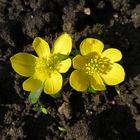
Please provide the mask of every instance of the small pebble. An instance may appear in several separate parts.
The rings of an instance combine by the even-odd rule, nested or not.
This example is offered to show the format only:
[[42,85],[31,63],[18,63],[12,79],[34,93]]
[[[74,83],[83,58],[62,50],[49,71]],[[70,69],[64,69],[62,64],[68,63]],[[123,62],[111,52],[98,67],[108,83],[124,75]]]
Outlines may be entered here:
[[86,15],[90,15],[91,13],[91,12],[90,8],[84,8],[84,12]]

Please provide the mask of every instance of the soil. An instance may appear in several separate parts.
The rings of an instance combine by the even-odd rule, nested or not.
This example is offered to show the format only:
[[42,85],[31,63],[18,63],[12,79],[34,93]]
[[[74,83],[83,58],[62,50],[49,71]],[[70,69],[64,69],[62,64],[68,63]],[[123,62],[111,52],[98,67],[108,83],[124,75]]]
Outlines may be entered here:
[[[138,0],[50,0],[0,0],[0,140],[139,140],[140,138],[140,1]],[[35,53],[31,47],[33,39],[37,36],[44,37],[51,46],[53,41],[63,32],[69,33],[73,39],[73,48],[78,48],[81,41],[85,38],[90,37],[97,38],[104,42],[106,48],[109,47],[117,48],[121,50],[123,54],[123,58],[121,63],[125,69],[126,75],[125,81],[116,87],[107,87],[107,92],[99,92],[96,96],[95,94],[81,93],[71,89],[67,79],[65,79],[65,84],[63,89],[59,98],[54,98],[44,93],[42,94],[38,103],[36,104],[47,108],[48,112],[47,115],[39,111],[34,111],[34,105],[31,105],[28,100],[29,93],[22,90],[22,82],[27,78],[24,78],[15,73],[11,66],[9,59],[10,57],[19,52],[24,52]],[[66,131],[60,131],[59,127],[65,128]]]

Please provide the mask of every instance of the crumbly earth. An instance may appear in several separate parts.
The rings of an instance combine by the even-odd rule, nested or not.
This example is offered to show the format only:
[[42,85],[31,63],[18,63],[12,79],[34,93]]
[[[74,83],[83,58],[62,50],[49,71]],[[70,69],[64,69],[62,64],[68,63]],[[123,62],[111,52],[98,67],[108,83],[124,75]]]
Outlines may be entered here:
[[[140,138],[140,1],[138,0],[0,0],[0,140],[139,140]],[[63,32],[68,32],[73,38],[73,48],[78,48],[81,41],[87,37],[92,37],[100,39],[105,43],[105,47],[111,47],[120,49],[123,54],[123,58],[120,63],[124,66],[126,73],[125,81],[116,87],[108,87],[107,91],[103,93],[99,92],[97,95],[77,92],[71,89],[68,82],[68,79],[65,79],[65,84],[60,97],[55,99],[43,93],[37,105],[45,106],[48,110],[48,114],[46,115],[38,111],[39,112],[34,111],[34,106],[29,103],[27,99],[29,93],[22,90],[22,82],[27,78],[24,78],[15,73],[11,66],[9,59],[10,57],[19,52],[29,52],[35,54],[31,46],[34,37],[39,36],[44,38],[52,45],[57,36]],[[65,133],[57,128],[62,127],[66,129]],[[116,93],[120,91],[120,96]]]

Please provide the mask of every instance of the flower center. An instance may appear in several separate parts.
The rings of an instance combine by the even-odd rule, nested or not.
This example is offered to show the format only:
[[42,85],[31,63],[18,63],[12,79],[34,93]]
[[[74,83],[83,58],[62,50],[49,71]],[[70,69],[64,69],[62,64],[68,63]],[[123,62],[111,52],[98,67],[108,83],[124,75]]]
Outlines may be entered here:
[[46,66],[49,70],[54,71],[52,70],[57,70],[57,72],[60,68],[61,67],[59,58],[58,58],[57,54],[55,55],[50,56],[47,62],[46,61]]
[[91,75],[93,75],[95,71],[96,72],[106,74],[112,69],[112,64],[110,60],[111,59],[109,59],[106,57],[101,58],[99,54],[95,52],[91,54],[88,55],[90,56],[87,56],[88,61],[87,62],[85,65],[84,70],[86,73],[86,74]]
[[40,76],[41,75],[48,73],[51,73],[52,71],[59,70],[61,66],[60,64],[60,60],[59,62],[57,55],[52,55],[48,58],[38,58],[36,65],[36,70],[39,74],[40,72]]

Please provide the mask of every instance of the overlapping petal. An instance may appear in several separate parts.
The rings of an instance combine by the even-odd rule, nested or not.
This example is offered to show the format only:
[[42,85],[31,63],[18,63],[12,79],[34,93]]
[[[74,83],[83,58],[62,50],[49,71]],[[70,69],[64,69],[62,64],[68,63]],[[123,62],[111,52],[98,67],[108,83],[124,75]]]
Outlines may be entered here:
[[114,63],[111,71],[106,74],[100,74],[102,77],[104,81],[107,85],[116,85],[122,82],[123,80],[124,82],[125,74],[123,67],[119,64],[118,63]]
[[78,69],[82,69],[85,65],[87,61],[86,61],[85,57],[80,55],[76,55],[73,59],[72,61],[73,63],[73,68]]
[[93,76],[90,77],[90,84],[93,89],[100,91],[106,90],[106,88],[105,84],[104,84],[102,79],[98,73],[94,73]]
[[88,88],[89,84],[88,78],[86,74],[81,70],[76,70],[72,72],[70,76],[70,82],[71,88],[72,86],[75,90],[80,91],[84,91]]
[[72,47],[72,40],[71,36],[66,33],[64,33],[58,37],[55,42],[53,48],[53,54],[57,54],[58,53],[66,55],[69,55],[71,51]]
[[122,54],[119,50],[114,48],[111,48],[106,50],[102,53],[101,57],[105,57],[109,58],[112,62],[117,62],[121,60],[122,58]]
[[23,76],[28,77],[32,75],[34,73],[35,69],[35,65],[36,63],[37,57],[34,56],[34,55],[26,53],[17,53],[17,54],[11,57],[10,59],[13,69],[19,74]]
[[24,90],[27,91],[34,91],[41,87],[43,83],[41,80],[36,77],[36,75],[34,75],[32,76],[26,80],[24,81],[22,85]]
[[49,57],[50,53],[50,49],[49,45],[46,41],[39,37],[36,37],[33,42],[32,45],[34,49],[39,57],[45,57],[43,58],[48,57]]
[[60,68],[57,70],[61,73],[66,73],[69,69],[71,66],[71,59],[69,57],[68,59],[61,61],[59,65],[60,65]]
[[84,56],[90,53],[95,52],[99,53],[100,55],[102,53],[104,46],[104,45],[100,40],[92,38],[87,38],[83,40],[80,45],[80,51],[83,56]]
[[63,81],[62,75],[58,72],[56,71],[55,71],[51,72],[51,73],[46,75],[46,79],[44,88],[44,92],[48,94],[55,94],[59,92],[61,90]]

